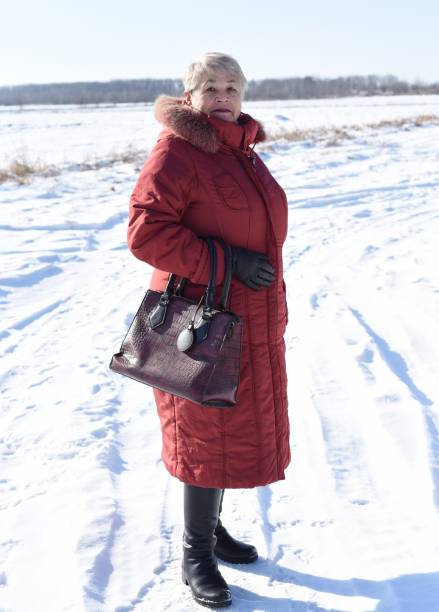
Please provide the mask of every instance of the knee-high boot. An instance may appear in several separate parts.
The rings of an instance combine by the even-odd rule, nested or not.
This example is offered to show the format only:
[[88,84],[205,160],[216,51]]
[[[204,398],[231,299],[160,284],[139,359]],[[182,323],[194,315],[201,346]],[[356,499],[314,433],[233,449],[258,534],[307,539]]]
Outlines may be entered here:
[[227,584],[218,569],[217,561],[213,552],[216,540],[214,532],[218,522],[220,501],[222,490],[213,488],[202,488],[184,484],[184,523],[182,577],[184,583],[190,586],[194,599],[201,605],[212,608],[225,607],[231,605],[231,594]]
[[[230,535],[222,524],[221,519],[218,517],[217,527],[215,529],[215,535],[217,540],[215,545],[214,552],[217,558],[230,563],[241,564],[248,564],[257,560],[258,556],[257,549],[252,545],[246,544],[235,539]],[[223,488],[220,500],[219,513],[220,514],[222,510],[222,505],[224,494],[224,490]]]

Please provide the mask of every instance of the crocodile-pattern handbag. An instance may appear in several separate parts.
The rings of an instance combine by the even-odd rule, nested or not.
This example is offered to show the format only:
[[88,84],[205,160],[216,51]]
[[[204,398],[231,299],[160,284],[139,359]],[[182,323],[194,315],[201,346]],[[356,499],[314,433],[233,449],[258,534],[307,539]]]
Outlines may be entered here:
[[123,341],[119,352],[113,355],[109,367],[114,371],[148,385],[207,407],[229,408],[234,406],[239,382],[242,329],[242,319],[226,309],[232,276],[231,249],[222,239],[218,239],[224,251],[226,271],[222,294],[216,309],[214,305],[214,295],[217,264],[215,247],[211,238],[204,238],[208,244],[210,256],[210,276],[207,289],[198,303],[183,297],[181,293],[188,279],[182,279],[175,289],[176,275],[170,274],[165,291],[161,292],[151,290],[147,291]]

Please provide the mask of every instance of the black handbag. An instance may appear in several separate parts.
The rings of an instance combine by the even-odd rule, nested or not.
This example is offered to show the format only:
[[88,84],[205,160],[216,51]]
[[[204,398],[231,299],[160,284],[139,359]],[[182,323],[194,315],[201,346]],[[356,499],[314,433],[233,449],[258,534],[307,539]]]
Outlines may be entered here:
[[227,309],[232,273],[232,258],[230,246],[221,239],[217,239],[224,251],[226,273],[221,297],[215,309],[214,296],[217,266],[215,246],[211,238],[204,238],[208,244],[210,256],[210,276],[207,288],[198,303],[181,295],[188,279],[181,279],[176,288],[176,274],[170,274],[166,288],[163,292],[152,290],[147,291],[123,341],[118,353],[113,355],[109,367],[116,372],[148,385],[207,407],[227,408],[235,405],[240,372],[240,361],[242,334],[242,321],[240,317]]

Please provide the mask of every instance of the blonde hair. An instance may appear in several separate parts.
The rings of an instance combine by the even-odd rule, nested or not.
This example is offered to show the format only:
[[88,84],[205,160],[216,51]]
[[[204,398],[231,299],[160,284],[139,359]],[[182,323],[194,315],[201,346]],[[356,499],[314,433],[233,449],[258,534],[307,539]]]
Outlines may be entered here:
[[242,98],[248,86],[247,80],[238,62],[231,56],[218,52],[208,52],[199,57],[196,61],[190,64],[185,73],[183,80],[185,91],[192,92],[198,87],[204,75],[209,71],[222,70],[232,74],[237,78],[241,92]]

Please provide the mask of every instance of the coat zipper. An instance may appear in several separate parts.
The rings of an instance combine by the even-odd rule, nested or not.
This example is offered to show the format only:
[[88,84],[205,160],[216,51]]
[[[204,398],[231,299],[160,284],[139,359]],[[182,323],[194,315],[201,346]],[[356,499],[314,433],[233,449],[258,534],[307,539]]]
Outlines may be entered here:
[[[239,151],[235,154],[241,165],[249,176],[251,176],[246,163],[242,161],[240,155],[244,154],[250,161],[249,169],[252,168],[254,177],[254,183],[264,203],[267,212],[267,216],[269,220],[271,237],[275,246],[276,258],[275,266],[278,267],[277,248],[274,231],[271,220],[268,198],[257,174],[256,165],[256,156],[253,151],[253,149],[251,149],[248,155],[243,151]],[[276,447],[277,449],[278,435],[278,424],[276,416],[274,416],[275,426]],[[276,452],[276,468],[278,477],[280,477],[279,458],[278,454]],[[272,338],[271,327],[269,320],[267,320],[269,338],[271,343]],[[276,292],[276,314],[275,319],[277,322],[278,314],[278,300],[277,289]],[[273,376],[272,377],[273,396],[276,394]],[[276,358],[279,366],[278,356],[276,351]],[[270,351],[272,351],[274,347],[270,346]],[[279,350],[276,346],[275,351]],[[277,330],[276,332],[275,339],[277,336]],[[273,370],[273,364],[272,362],[272,372]]]

